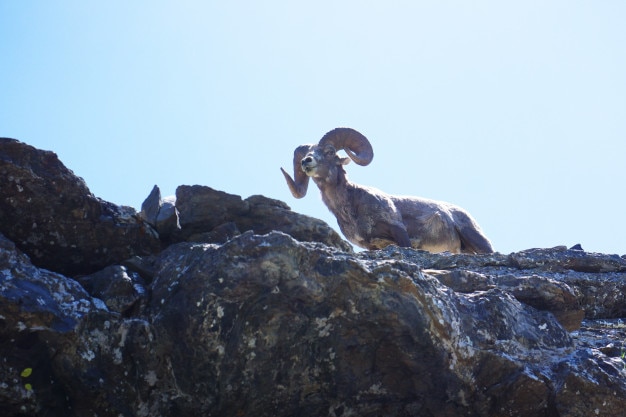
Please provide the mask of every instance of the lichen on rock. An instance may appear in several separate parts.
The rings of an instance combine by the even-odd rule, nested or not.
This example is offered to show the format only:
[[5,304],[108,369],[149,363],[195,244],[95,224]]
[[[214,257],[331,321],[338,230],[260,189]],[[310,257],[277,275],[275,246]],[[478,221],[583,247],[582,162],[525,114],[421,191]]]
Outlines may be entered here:
[[[563,247],[529,250],[510,254],[466,255],[436,254],[392,246],[381,250],[356,253],[324,222],[294,213],[284,203],[262,196],[243,198],[201,186],[180,186],[171,213],[178,225],[155,243],[120,242],[119,237],[102,241],[97,253],[109,253],[96,260],[94,246],[70,233],[71,222],[55,230],[57,241],[78,246],[71,261],[62,258],[63,252],[15,226],[11,217],[0,217],[0,282],[0,412],[4,416],[42,415],[51,416],[294,416],[563,416],[620,415],[626,407],[625,314],[626,259]],[[143,227],[158,231],[158,198],[141,217],[108,203],[98,202],[100,213],[130,213],[101,217],[91,228],[110,223],[132,235]],[[61,174],[80,186],[72,173],[60,169],[56,157],[26,149],[22,159],[14,152],[0,158],[14,165],[16,160],[40,165],[36,182],[45,183]],[[0,209],[19,203],[14,194],[34,189],[23,175],[18,183],[13,175],[12,186],[0,189]],[[41,225],[45,216],[64,206],[53,200],[45,207],[38,205],[24,215]],[[85,186],[80,201],[93,199]],[[86,228],[79,214],[74,220]]]

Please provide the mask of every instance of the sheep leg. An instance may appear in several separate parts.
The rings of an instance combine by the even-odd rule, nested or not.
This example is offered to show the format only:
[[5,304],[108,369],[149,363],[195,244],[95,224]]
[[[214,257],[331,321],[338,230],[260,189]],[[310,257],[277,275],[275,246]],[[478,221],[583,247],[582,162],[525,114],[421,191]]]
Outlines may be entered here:
[[395,224],[388,225],[389,231],[390,236],[391,235],[392,239],[398,246],[403,247],[411,247],[411,242],[408,234],[406,228]]
[[459,234],[462,245],[462,252],[466,253],[485,254],[493,253],[494,251],[490,242],[484,234],[480,230],[469,227],[464,227],[459,229]]
[[458,209],[453,212],[456,228],[460,238],[462,246],[462,252],[467,253],[485,254],[494,252],[493,248],[488,238],[483,233],[479,226],[471,216],[462,210]]
[[364,245],[367,249],[372,250],[382,249],[390,245],[396,245],[402,247],[411,247],[411,241],[406,230],[403,225],[391,224],[384,222],[378,222],[372,230],[371,236]]

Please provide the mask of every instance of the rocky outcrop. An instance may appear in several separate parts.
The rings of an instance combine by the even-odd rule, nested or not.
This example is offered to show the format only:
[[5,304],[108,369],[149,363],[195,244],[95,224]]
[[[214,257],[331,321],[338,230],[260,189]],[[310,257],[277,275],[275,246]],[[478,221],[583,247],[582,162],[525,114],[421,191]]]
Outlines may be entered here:
[[[626,258],[590,253],[565,247],[529,250],[510,254],[468,255],[435,254],[392,246],[380,251],[345,252],[329,233],[313,233],[321,222],[301,218],[280,202],[260,196],[244,199],[204,187],[180,187],[173,207],[177,224],[167,239],[161,238],[162,251],[131,254],[98,270],[72,278],[33,263],[14,240],[0,234],[0,410],[0,416],[88,416],[420,416],[619,416],[626,408],[625,323]],[[150,210],[146,204],[138,223],[157,220],[162,203],[159,196]]]
[[[124,267],[112,267],[81,279],[90,294],[71,278],[36,268],[7,239],[2,239],[0,309],[4,362],[0,368],[0,376],[4,382],[3,415],[20,415],[20,410],[49,415],[247,415],[274,416],[403,415],[554,416],[619,415],[626,405],[626,376],[623,359],[626,326],[608,315],[600,322],[586,319],[581,330],[568,332],[551,312],[571,305],[570,294],[584,307],[586,281],[625,277],[626,263],[604,255],[585,254],[590,263],[614,263],[614,272],[581,272],[555,267],[579,256],[561,248],[508,255],[436,255],[393,247],[379,252],[345,253],[321,244],[299,242],[278,231],[262,236],[247,232],[221,245],[183,242],[171,246],[151,261],[155,272],[149,285]],[[540,261],[521,269],[515,259],[519,256],[554,259],[552,266]]]
[[323,221],[291,211],[289,206],[281,201],[272,199],[259,195],[252,196],[244,200],[239,196],[230,194],[204,186],[179,186],[176,191],[176,207],[179,214],[180,229],[176,236],[178,241],[187,241],[223,243],[234,236],[246,231],[253,231],[257,234],[266,234],[273,230],[284,232],[299,240],[321,242],[344,251],[352,252],[352,246],[344,240],[331,228]]
[[177,200],[162,199],[158,187],[154,188],[144,203],[140,215],[131,207],[119,206],[95,197],[89,190],[83,180],[66,167],[53,152],[39,150],[14,139],[0,138],[0,175],[6,182],[0,189],[0,231],[30,257],[35,265],[71,276],[88,274],[135,256],[144,256],[156,253],[169,244],[186,240],[221,242],[250,229],[262,234],[274,230],[280,230],[302,240],[320,241],[349,252],[352,247],[324,222],[292,211],[285,203],[260,196],[253,196],[245,200],[240,197],[203,186],[182,186],[177,189]]
[[290,207],[283,202],[260,195],[254,195],[244,200],[239,196],[216,190],[206,186],[195,185],[191,186],[182,185],[177,188],[175,199],[161,199],[160,189],[156,185],[142,205],[141,217],[155,227],[164,242],[168,244],[187,241],[210,243],[222,243],[246,231],[253,231],[258,234],[266,234],[273,230],[285,232],[298,240],[320,242],[347,252],[352,252],[352,246],[344,240],[330,227],[323,221],[291,211]]
[[156,184],[149,195],[142,204],[141,210],[139,214],[141,218],[145,220],[157,230],[162,241],[169,242],[173,234],[180,230],[179,215],[175,205],[175,198],[162,198],[159,187]]
[[93,196],[82,179],[64,166],[54,153],[37,149],[13,139],[0,138],[0,176],[3,182],[0,192],[0,231],[31,257],[33,263],[38,266],[70,275],[94,272],[104,267],[121,261],[134,255],[145,255],[156,252],[161,248],[158,237],[152,228],[138,218],[133,208],[114,205]]

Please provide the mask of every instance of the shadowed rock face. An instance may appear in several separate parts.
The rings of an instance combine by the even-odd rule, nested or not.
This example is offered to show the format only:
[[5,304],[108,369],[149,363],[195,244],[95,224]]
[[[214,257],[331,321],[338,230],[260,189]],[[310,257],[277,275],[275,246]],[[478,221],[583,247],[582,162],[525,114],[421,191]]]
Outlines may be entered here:
[[266,234],[273,230],[284,232],[301,241],[321,242],[344,251],[351,252],[353,247],[344,240],[331,228],[323,221],[291,211],[288,205],[281,201],[272,199],[259,195],[252,196],[244,200],[239,196],[215,190],[209,187],[197,186],[179,186],[176,191],[176,207],[179,213],[181,230],[177,233],[177,241],[187,240],[200,242],[221,243],[243,232],[251,230],[258,234]]
[[[58,246],[25,245],[34,263],[5,232],[0,238],[0,415],[5,416],[294,416],[561,416],[620,415],[626,407],[625,324],[626,260],[618,256],[588,253],[563,247],[523,251],[511,254],[467,255],[436,254],[394,247],[357,253],[343,250],[321,222],[292,213],[284,203],[261,196],[244,199],[205,187],[180,186],[175,206],[167,204],[169,215],[181,216],[167,220],[167,238],[161,238],[162,251],[129,252],[127,258],[109,260],[99,269],[73,279],[58,273],[67,267],[64,259],[43,270],[33,251],[50,251]],[[157,224],[161,204],[158,194],[146,216]],[[2,204],[10,204],[9,193],[2,186]],[[29,214],[32,220],[45,212],[43,207]],[[50,202],[46,210],[62,210],[57,202]],[[88,271],[96,266],[85,256]],[[73,270],[83,270],[77,259]]]
[[[150,285],[132,279],[126,267],[109,268],[80,280],[105,300],[91,297],[75,280],[34,267],[8,240],[1,239],[0,325],[4,363],[0,364],[0,377],[7,385],[0,393],[3,415],[20,415],[22,408],[36,414],[47,408],[50,415],[170,416],[199,415],[317,416],[322,415],[528,416],[591,415],[598,409],[605,415],[619,415],[626,405],[626,374],[621,354],[624,348],[625,326],[608,317],[599,323],[587,319],[580,330],[570,334],[550,311],[564,305],[547,303],[566,292],[582,302],[585,287],[564,282],[602,281],[607,273],[587,272],[583,281],[576,271],[558,270],[563,279],[554,281],[546,267],[522,269],[513,266],[515,255],[454,256],[459,267],[424,271],[423,264],[450,262],[452,257],[392,248],[382,251],[350,254],[316,243],[301,243],[278,231],[262,236],[247,232],[221,245],[180,242],[152,259],[153,273]],[[461,271],[475,280],[458,292],[441,282]],[[568,250],[543,250],[558,262],[568,262]],[[539,280],[536,297],[527,295],[526,279]],[[590,262],[612,262],[616,259],[602,255],[588,255]],[[134,309],[116,308],[131,303],[133,293],[137,299]],[[98,285],[108,273],[111,286]],[[19,376],[26,368],[32,368],[31,377]],[[625,275],[624,267],[612,273],[616,277]],[[144,290],[150,301],[141,302]],[[533,300],[534,307],[519,300]]]
[[350,252],[352,247],[324,222],[291,211],[285,203],[262,196],[253,196],[247,199],[203,186],[179,186],[176,201],[162,200],[157,186],[143,204],[141,216],[131,207],[118,206],[93,196],[82,179],[66,168],[53,152],[39,150],[13,139],[0,138],[0,175],[6,182],[0,189],[0,232],[10,239],[22,250],[29,255],[35,265],[71,276],[91,273],[134,256],[143,256],[156,253],[169,244],[182,241],[221,242],[248,230],[263,234],[273,230],[280,230],[302,240],[319,241]]
[[54,153],[37,149],[13,139],[0,138],[0,176],[3,182],[0,192],[0,231],[31,257],[33,263],[41,267],[72,275],[92,272],[135,255],[146,255],[160,250],[160,241],[152,228],[137,217],[134,209],[114,205],[93,196],[82,179],[64,166]]

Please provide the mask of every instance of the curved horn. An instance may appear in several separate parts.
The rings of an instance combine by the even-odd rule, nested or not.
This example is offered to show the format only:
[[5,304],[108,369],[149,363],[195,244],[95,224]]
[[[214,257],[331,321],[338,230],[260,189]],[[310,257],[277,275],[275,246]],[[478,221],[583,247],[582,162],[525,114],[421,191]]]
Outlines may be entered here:
[[306,194],[308,186],[309,178],[302,169],[302,160],[312,147],[311,145],[300,145],[294,152],[293,164],[295,181],[291,177],[282,167],[281,170],[287,182],[287,184],[292,194],[296,198],[303,198]]
[[353,129],[349,128],[337,128],[325,134],[319,142],[319,146],[322,147],[329,144],[334,146],[338,152],[340,150],[345,150],[349,157],[356,163],[363,166],[368,165],[373,159],[373,150],[371,145],[365,136]]

